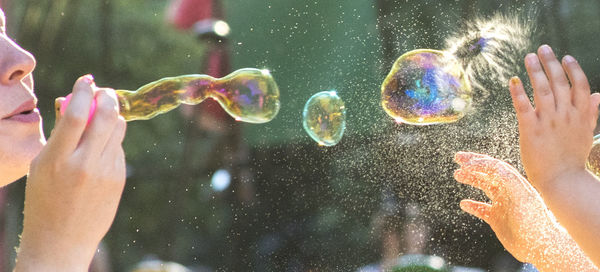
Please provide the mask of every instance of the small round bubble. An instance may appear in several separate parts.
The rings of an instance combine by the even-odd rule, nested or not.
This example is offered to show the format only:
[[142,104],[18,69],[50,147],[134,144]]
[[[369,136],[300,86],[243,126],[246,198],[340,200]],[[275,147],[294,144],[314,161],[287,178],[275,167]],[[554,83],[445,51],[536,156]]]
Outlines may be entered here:
[[332,146],[337,144],[342,139],[346,125],[346,109],[344,103],[340,97],[338,96],[336,91],[323,91],[312,96],[307,102],[303,111],[303,127],[311,138],[321,145],[326,146]]
[[595,135],[594,140],[587,162],[587,167],[591,172],[600,177],[600,135]]
[[394,118],[397,122],[415,125],[426,125],[455,122],[462,118],[470,107],[472,100],[472,91],[464,70],[455,58],[451,55],[441,51],[425,49],[419,49],[407,53],[398,58],[382,85],[382,106],[388,115]]

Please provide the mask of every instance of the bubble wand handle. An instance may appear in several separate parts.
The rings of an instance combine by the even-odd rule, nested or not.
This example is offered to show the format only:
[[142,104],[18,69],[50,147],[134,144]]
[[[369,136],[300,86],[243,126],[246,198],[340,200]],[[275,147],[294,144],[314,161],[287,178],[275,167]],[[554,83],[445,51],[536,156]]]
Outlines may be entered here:
[[[141,120],[148,120],[158,115],[173,110],[181,104],[197,105],[208,98],[214,98],[227,113],[238,121],[253,123],[265,123],[271,121],[277,114],[280,108],[279,93],[278,87],[268,70],[262,70],[251,68],[245,68],[236,71],[222,78],[214,78],[210,76],[197,74],[165,78],[145,85],[134,91],[124,90],[115,90],[119,101],[120,113],[126,121]],[[63,111],[70,99],[68,97],[58,110]]]

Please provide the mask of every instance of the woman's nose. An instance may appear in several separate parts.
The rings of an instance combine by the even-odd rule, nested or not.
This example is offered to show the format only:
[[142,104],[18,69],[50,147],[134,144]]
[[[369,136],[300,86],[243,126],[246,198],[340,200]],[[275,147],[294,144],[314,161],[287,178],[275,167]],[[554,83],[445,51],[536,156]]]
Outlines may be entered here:
[[0,42],[3,45],[0,45],[0,84],[5,85],[11,85],[20,82],[23,78],[32,73],[35,67],[36,63],[35,59],[32,54],[26,51],[11,40],[7,39],[1,39]]

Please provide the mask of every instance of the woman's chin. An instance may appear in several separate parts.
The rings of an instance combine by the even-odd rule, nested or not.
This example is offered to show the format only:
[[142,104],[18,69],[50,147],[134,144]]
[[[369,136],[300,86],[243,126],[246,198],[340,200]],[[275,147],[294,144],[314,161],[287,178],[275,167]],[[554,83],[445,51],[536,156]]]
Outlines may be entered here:
[[0,186],[3,186],[13,182],[23,177],[28,173],[30,165],[33,160],[41,151],[46,143],[46,141],[42,134],[30,136],[28,140],[25,139],[19,143],[6,146],[0,146],[0,161],[3,161],[0,165]]
[[[23,177],[27,174],[27,169],[23,170],[19,169],[10,169],[12,170],[8,172],[4,172],[0,178],[0,187],[3,187],[16,181]],[[25,172],[25,174],[22,173]]]

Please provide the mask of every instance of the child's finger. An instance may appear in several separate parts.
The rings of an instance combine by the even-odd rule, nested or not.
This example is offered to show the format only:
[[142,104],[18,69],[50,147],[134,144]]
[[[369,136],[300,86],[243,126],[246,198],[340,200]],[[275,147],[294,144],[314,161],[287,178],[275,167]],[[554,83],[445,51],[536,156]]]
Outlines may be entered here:
[[482,158],[475,158],[462,164],[460,168],[484,173],[489,174],[495,174],[498,170],[502,161],[489,157]]
[[550,84],[554,97],[557,108],[566,107],[571,106],[571,101],[570,86],[561,63],[557,59],[549,45],[543,45],[538,49],[538,53],[542,62],[545,71],[550,82]]
[[497,159],[491,158],[486,159],[475,159],[461,165],[461,169],[466,171],[483,173],[496,178],[490,179],[495,182],[502,181],[516,181],[521,179],[522,177],[518,170],[513,167],[507,163],[503,161]]
[[460,183],[472,186],[483,191],[490,200],[494,201],[498,195],[499,191],[498,187],[499,183],[494,176],[483,173],[461,169],[455,171],[454,178]]
[[536,107],[545,112],[549,111],[551,112],[556,109],[554,98],[549,82],[543,70],[538,58],[536,54],[528,54],[525,59],[526,68],[534,90],[534,99]]
[[590,89],[589,82],[587,77],[578,63],[572,56],[567,55],[563,59],[563,66],[567,73],[571,83],[573,89],[572,94],[572,102],[576,107],[580,107],[585,106],[586,101],[590,94]]
[[67,107],[65,113],[55,127],[53,134],[48,141],[47,150],[52,154],[57,155],[70,153],[77,148],[86,126],[89,112],[92,102],[94,96],[93,91],[93,78],[90,76],[83,76],[78,79],[73,88],[73,95],[71,101]]
[[591,120],[591,125],[592,129],[596,128],[597,124],[599,111],[600,101],[600,93],[593,93],[590,97],[590,108]]
[[460,201],[460,208],[464,211],[484,221],[490,225],[492,225],[492,205],[488,204],[489,203],[480,202],[468,199]]
[[462,164],[467,162],[473,159],[478,158],[489,158],[488,156],[481,154],[470,152],[466,152],[460,151],[456,153],[454,157],[454,161],[459,164]]
[[518,121],[521,124],[528,125],[528,122],[535,116],[533,107],[524,89],[523,85],[521,81],[518,77],[514,77],[510,79],[509,88],[513,103],[516,113]]

